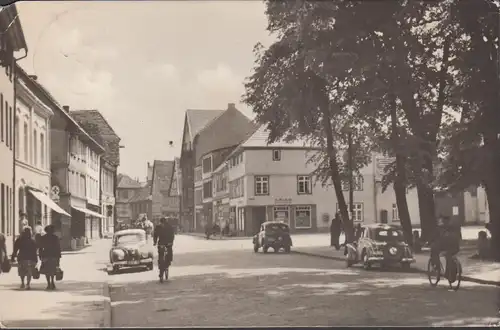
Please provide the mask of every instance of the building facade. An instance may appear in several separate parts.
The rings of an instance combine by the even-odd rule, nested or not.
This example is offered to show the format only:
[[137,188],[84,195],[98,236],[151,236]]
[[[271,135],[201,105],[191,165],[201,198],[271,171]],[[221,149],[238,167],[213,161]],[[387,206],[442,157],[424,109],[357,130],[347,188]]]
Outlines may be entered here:
[[129,200],[133,220],[139,220],[145,217],[148,219],[153,219],[152,208],[152,203],[151,186],[147,185],[138,190],[134,196]]
[[[16,197],[15,188],[14,154],[15,134],[14,130],[15,114],[15,95],[16,61],[21,58],[27,56],[27,48],[21,24],[17,18],[18,14],[15,4],[3,7],[0,13],[0,28],[2,32],[0,39],[2,51],[0,55],[1,72],[0,73],[0,158],[3,164],[0,174],[0,230],[7,238],[7,244],[11,249],[16,235],[16,220],[15,201]],[[19,55],[19,51],[24,53]]]
[[124,224],[128,225],[132,224],[134,220],[133,217],[130,201],[140,190],[142,187],[141,183],[133,179],[127,175],[119,174],[118,177],[116,197],[116,210],[117,224]]
[[169,217],[179,219],[179,197],[170,195],[171,182],[175,164],[174,161],[164,161],[156,160],[153,162],[152,181],[151,191],[152,205],[152,220],[158,220],[162,217]]
[[96,219],[102,219],[103,217],[98,209],[99,201],[99,159],[105,151],[104,147],[92,138],[70,114],[69,106],[60,107],[54,100],[52,109],[54,114],[51,124],[52,187],[59,192],[60,200],[59,205],[65,210],[71,214],[71,218],[63,216],[56,221],[57,227],[61,234],[63,248],[68,249],[76,247],[72,243],[73,238],[81,245],[87,243],[92,239],[99,238]]
[[99,228],[98,233],[99,236],[111,236],[114,230],[115,215],[116,187],[117,170],[120,163],[120,138],[102,114],[97,110],[77,110],[71,112],[72,117],[100,144],[104,147],[105,151],[100,160],[99,173],[99,180],[100,184],[98,205],[91,204],[91,208],[102,215],[103,219],[95,219],[98,223],[94,227]]
[[21,68],[17,66],[16,93],[16,105],[14,131],[15,139],[15,189],[17,196],[15,200],[15,212],[16,218],[14,231],[18,236],[22,228],[21,222],[26,219],[32,228],[39,222],[44,226],[52,223],[52,211],[66,216],[70,215],[63,210],[52,200],[50,143],[50,122],[53,112],[50,107],[43,103],[37,95],[43,93],[37,86],[35,76],[29,77]]

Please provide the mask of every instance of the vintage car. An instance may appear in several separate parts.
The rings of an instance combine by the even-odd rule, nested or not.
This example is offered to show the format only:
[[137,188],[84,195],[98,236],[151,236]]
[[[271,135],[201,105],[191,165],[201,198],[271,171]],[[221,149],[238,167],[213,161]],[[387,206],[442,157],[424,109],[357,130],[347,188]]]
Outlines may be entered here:
[[258,252],[259,248],[263,247],[262,248],[264,253],[267,253],[269,248],[273,248],[274,252],[279,252],[280,249],[283,249],[286,253],[290,252],[292,244],[292,239],[291,241],[289,226],[285,223],[273,221],[265,222],[261,225],[259,233],[253,237],[253,242],[254,252]]
[[112,246],[109,253],[110,263],[107,268],[108,274],[112,274],[123,268],[128,268],[145,267],[149,270],[153,270],[153,247],[146,239],[146,232],[142,229],[127,229],[116,232],[113,237]]
[[415,262],[412,252],[408,244],[405,243],[403,233],[399,226],[383,224],[375,224],[371,225],[366,225],[361,227],[361,234],[359,240],[351,244],[347,244],[347,251],[346,260],[347,268],[357,263],[361,263],[365,269],[370,269],[372,265],[377,264],[382,267],[399,264],[404,268],[410,268],[411,263]]

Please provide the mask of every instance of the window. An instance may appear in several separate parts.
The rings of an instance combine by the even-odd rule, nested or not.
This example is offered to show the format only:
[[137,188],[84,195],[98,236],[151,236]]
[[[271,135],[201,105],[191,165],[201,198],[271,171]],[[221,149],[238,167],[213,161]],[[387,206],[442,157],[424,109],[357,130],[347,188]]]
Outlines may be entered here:
[[[357,175],[359,176],[353,176],[353,190],[356,191],[363,191],[363,182],[364,180],[362,175]],[[345,191],[349,191],[349,182],[348,180],[344,180],[342,183],[343,189]]]
[[295,209],[295,228],[311,228],[312,226],[312,210],[311,206],[296,206]]
[[85,177],[84,175],[80,175],[80,179],[81,195],[79,196],[85,197],[86,195],[86,182]]
[[203,159],[202,163],[203,173],[204,174],[212,172],[212,157],[211,155]]
[[6,224],[5,213],[6,209],[5,204],[5,185],[2,183],[0,186],[1,204],[0,215],[1,227],[1,231],[2,233],[5,232],[5,222]]
[[281,159],[281,150],[272,150],[272,157],[273,161],[280,161]]
[[23,132],[24,138],[24,160],[26,163],[29,162],[29,148],[28,131],[28,127],[27,123],[24,123],[24,128]]
[[38,137],[36,129],[34,130],[33,131],[33,165],[36,166],[38,165],[38,148],[37,144]]
[[[363,222],[364,220],[364,212],[363,203],[353,203],[353,207],[354,207],[353,211],[353,215],[352,215],[354,223],[355,222]],[[337,212],[339,211],[339,207],[337,202],[336,208]],[[349,209],[349,205],[347,205],[348,207]]]
[[124,199],[127,199],[128,197],[128,190],[122,190],[120,193],[120,197]]
[[16,140],[14,141],[15,157],[17,159],[19,159],[19,155],[20,145],[19,147],[20,139],[19,124],[19,120],[18,116],[16,116],[14,126],[15,126],[14,130],[15,134],[14,139]]
[[392,221],[394,222],[398,222],[400,221],[399,216],[398,207],[397,209],[397,204],[392,204]]
[[289,224],[289,215],[290,217],[289,211],[289,207],[287,206],[275,206],[273,209],[273,217],[274,221],[284,222],[285,223]]
[[202,169],[201,167],[197,167],[196,169],[195,167],[194,174],[194,181],[197,182],[201,181],[202,179]]
[[41,133],[40,136],[40,159],[41,165],[40,163],[42,169],[45,169],[45,145],[44,134]]
[[195,199],[195,205],[201,205],[202,203],[202,189],[197,189],[196,188],[194,197]]
[[299,195],[306,194],[312,194],[311,183],[311,177],[309,176],[297,176],[297,192]]
[[255,179],[255,195],[269,195],[269,176],[256,176]]
[[212,197],[212,181],[208,181],[203,183],[203,199],[210,198]]
[[10,139],[11,121],[9,108],[8,103],[7,101],[5,104],[5,134],[6,146],[9,147],[10,145]]

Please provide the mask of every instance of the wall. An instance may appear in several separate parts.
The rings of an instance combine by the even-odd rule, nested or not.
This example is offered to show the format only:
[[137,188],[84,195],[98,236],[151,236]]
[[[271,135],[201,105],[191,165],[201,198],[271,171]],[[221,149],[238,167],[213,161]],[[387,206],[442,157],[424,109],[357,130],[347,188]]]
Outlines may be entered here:
[[101,155],[97,153],[88,146],[85,146],[85,150],[86,156],[85,155],[86,163],[86,198],[88,203],[96,206],[100,204],[99,192],[100,180],[100,159]]

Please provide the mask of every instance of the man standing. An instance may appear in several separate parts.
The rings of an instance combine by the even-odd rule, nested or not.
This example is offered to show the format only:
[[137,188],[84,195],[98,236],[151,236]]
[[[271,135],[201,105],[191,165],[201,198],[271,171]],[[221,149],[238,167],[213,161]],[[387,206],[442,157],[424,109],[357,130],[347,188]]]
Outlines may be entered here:
[[335,247],[336,251],[340,249],[339,239],[341,230],[341,221],[340,214],[341,213],[337,212],[332,220],[330,228],[330,235],[331,241],[330,246]]

